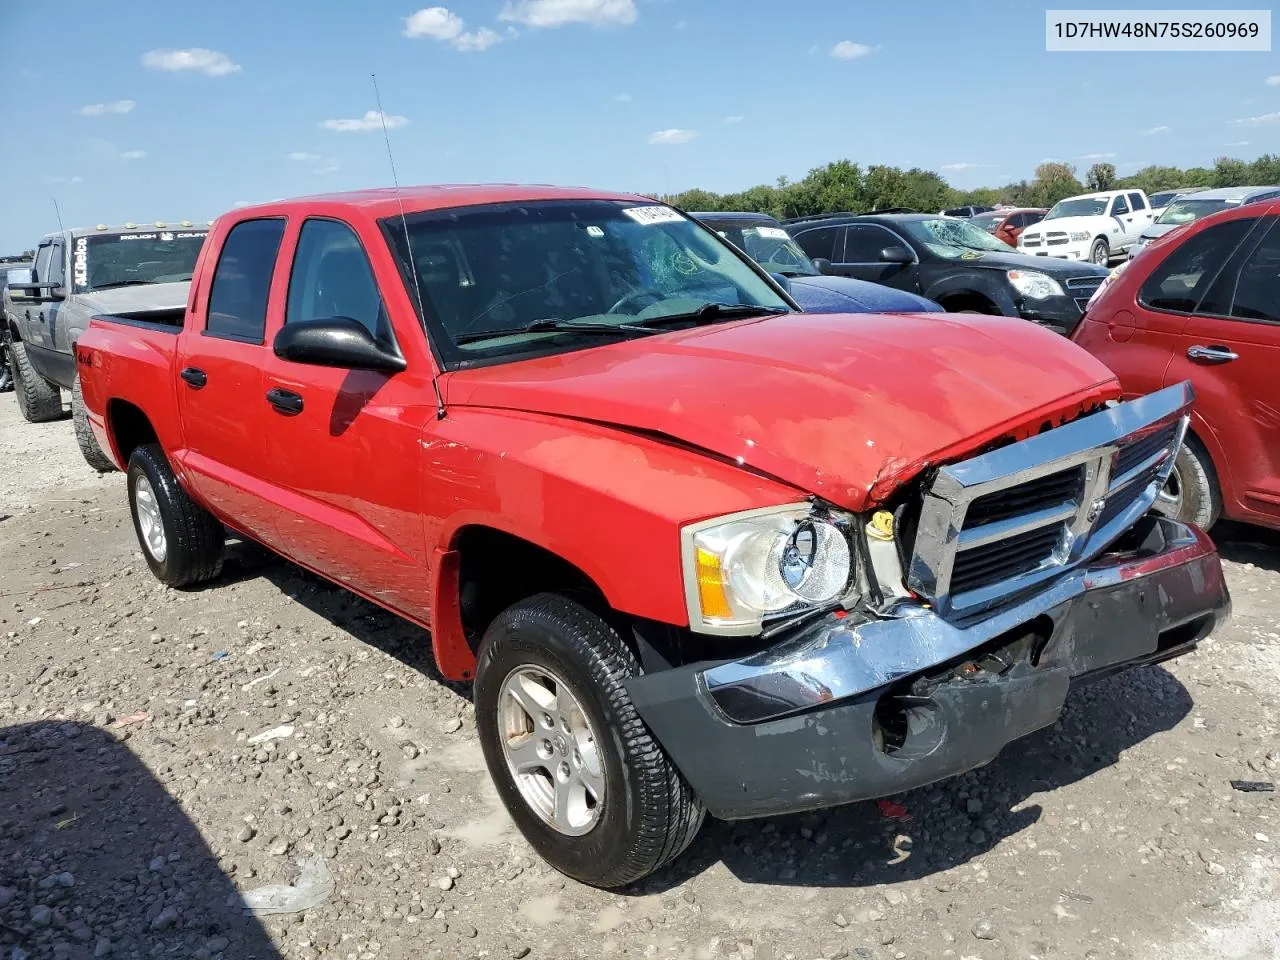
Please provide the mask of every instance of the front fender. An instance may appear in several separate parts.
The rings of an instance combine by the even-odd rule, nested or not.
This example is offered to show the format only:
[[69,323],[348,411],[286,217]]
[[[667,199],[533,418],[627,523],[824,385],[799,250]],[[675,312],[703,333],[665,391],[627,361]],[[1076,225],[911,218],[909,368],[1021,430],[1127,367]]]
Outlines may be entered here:
[[1005,316],[1019,316],[1007,283],[1003,279],[986,270],[963,269],[952,269],[937,277],[923,292],[924,296],[937,302],[956,295],[976,294],[988,300]]
[[450,551],[461,528],[474,525],[489,526],[538,546],[571,563],[592,579],[614,610],[675,625],[687,624],[678,530],[686,523],[733,512],[803,500],[805,494],[780,481],[757,475],[712,455],[617,428],[574,419],[453,405],[447,417],[426,425],[422,445],[426,457],[423,504],[439,506],[425,511],[426,543],[434,550]]

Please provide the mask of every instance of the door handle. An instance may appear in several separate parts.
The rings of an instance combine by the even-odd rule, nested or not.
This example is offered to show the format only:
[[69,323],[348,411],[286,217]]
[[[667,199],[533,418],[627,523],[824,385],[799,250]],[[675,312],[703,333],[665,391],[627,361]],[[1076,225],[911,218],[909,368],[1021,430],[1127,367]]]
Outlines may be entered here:
[[268,391],[266,395],[267,400],[276,411],[286,416],[295,416],[302,412],[304,404],[303,397],[295,392],[276,387]]
[[203,370],[192,367],[186,367],[180,373],[181,379],[194,389],[202,389],[207,383],[207,375]]
[[1186,351],[1187,357],[1194,361],[1211,364],[1218,364],[1230,362],[1238,359],[1239,355],[1225,346],[1219,345],[1204,346],[1195,344]]

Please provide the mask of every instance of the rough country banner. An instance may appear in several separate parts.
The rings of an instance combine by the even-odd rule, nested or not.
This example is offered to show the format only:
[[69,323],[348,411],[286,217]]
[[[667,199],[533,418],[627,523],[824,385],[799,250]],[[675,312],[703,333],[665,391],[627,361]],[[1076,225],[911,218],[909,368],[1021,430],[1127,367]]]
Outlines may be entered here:
[[1271,10],[1054,10],[1046,10],[1046,50],[1050,52],[1155,52],[1184,51],[1269,52],[1271,48]]

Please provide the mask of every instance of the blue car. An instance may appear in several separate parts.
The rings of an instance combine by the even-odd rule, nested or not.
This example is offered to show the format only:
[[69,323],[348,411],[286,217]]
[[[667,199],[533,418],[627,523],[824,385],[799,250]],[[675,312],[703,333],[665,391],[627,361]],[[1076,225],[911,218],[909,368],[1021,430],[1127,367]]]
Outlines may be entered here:
[[782,278],[784,287],[804,311],[818,313],[885,312],[944,312],[940,304],[916,294],[875,283],[851,278],[822,275],[778,221],[768,215],[737,212],[696,212],[689,215],[731,242],[777,278]]

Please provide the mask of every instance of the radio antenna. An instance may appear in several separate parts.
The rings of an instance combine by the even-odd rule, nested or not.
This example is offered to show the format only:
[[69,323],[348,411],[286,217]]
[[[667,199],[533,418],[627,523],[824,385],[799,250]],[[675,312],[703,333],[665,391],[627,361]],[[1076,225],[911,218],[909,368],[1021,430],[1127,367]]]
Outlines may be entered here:
[[65,230],[61,216],[59,206],[55,197],[51,196],[52,202],[55,208],[55,213],[57,217],[60,232],[65,232]]
[[[375,95],[375,100],[388,156],[399,213],[399,217],[404,235],[417,307],[421,322],[425,325],[426,317],[423,298],[410,235],[390,141],[388,129],[375,73],[371,73],[371,79]],[[437,379],[437,374],[433,372],[431,382],[437,405],[437,419],[444,419],[446,412],[444,402]]]

